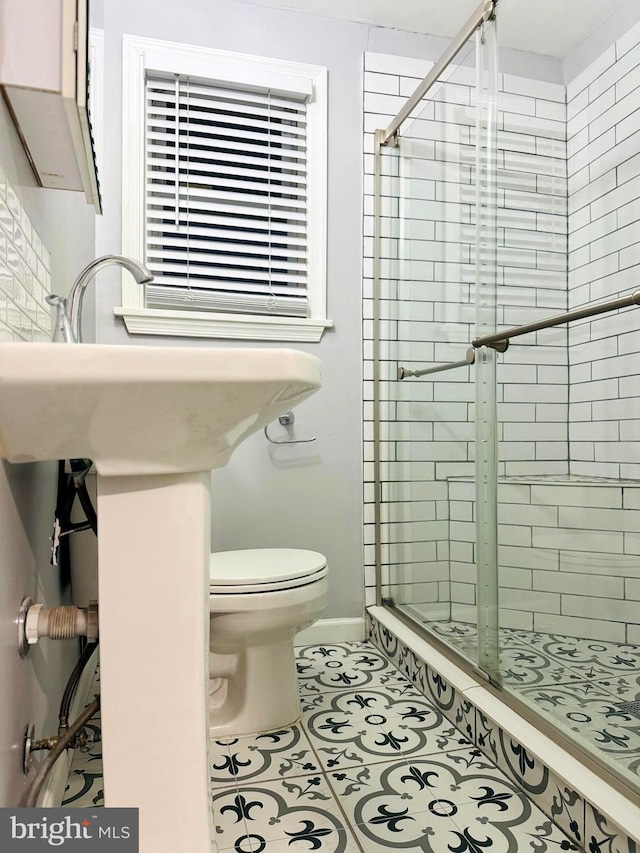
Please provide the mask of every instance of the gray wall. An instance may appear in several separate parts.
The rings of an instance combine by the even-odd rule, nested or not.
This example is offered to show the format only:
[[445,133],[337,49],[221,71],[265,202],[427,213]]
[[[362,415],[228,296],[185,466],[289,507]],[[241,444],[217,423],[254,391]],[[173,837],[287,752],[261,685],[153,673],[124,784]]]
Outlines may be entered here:
[[[214,472],[213,549],[271,546],[306,547],[322,551],[329,559],[332,578],[328,616],[351,617],[362,615],[363,558],[362,553],[361,373],[362,179],[362,67],[364,50],[436,59],[448,42],[437,38],[223,0],[210,4],[184,0],[177,11],[173,0],[111,0],[97,9],[105,31],[105,147],[107,158],[102,178],[105,198],[105,250],[118,252],[121,244],[121,42],[125,33],[327,66],[329,70],[328,314],[335,324],[318,345],[294,345],[318,355],[323,363],[324,389],[296,411],[296,434],[301,437],[317,435],[317,442],[295,448],[272,448],[261,433],[249,439],[236,453],[227,468]],[[97,335],[100,342],[202,346],[202,342],[181,338],[157,340],[146,336],[129,337],[120,321],[113,317],[113,308],[121,303],[118,274],[105,274],[97,298]],[[543,78],[556,72],[545,59],[532,58]],[[519,57],[508,51],[504,61],[515,65]]]
[[[48,564],[51,529],[56,493],[56,463],[15,465],[0,460],[0,651],[0,806],[16,805],[26,782],[21,770],[22,744],[25,726],[35,722],[37,738],[56,734],[59,700],[76,657],[76,641],[43,644],[33,649],[26,660],[19,659],[16,638],[16,621],[20,603],[27,594],[51,607],[67,601],[68,591],[61,582],[58,571]],[[93,211],[79,194],[40,189],[36,183],[4,103],[0,99],[0,165],[44,244],[51,252],[51,287],[62,293],[68,292],[70,279],[93,255]]]
[[[317,345],[293,345],[321,357],[325,384],[320,392],[296,411],[296,436],[317,436],[316,443],[291,447],[273,447],[260,432],[241,447],[226,468],[214,472],[213,547],[217,549],[283,546],[316,549],[326,554],[331,566],[330,617],[354,617],[362,615],[361,331],[362,179],[361,139],[362,125],[362,57],[371,33],[366,26],[222,1],[206,6],[193,0],[185,0],[177,16],[173,2],[111,0],[104,10],[106,83],[105,146],[107,157],[103,178],[105,190],[105,228],[110,252],[120,250],[121,120],[121,34],[127,33],[329,66],[328,312],[335,325]],[[113,307],[120,304],[119,279],[114,275],[101,287],[97,309],[99,341],[121,343],[128,341],[126,330],[113,316]],[[419,53],[426,39],[390,31],[393,48]],[[202,341],[174,338],[161,341],[169,345],[203,346]],[[130,338],[131,343],[152,344],[160,341],[140,336]],[[378,44],[384,35],[375,29],[371,35]]]

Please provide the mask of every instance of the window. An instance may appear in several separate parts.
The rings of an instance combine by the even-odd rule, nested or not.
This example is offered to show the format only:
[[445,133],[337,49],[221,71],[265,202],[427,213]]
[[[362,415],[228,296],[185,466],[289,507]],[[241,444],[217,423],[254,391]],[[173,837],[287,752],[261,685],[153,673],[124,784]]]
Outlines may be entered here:
[[322,68],[125,36],[124,57],[123,253],[144,259],[156,278],[144,289],[123,276],[123,306],[115,312],[124,318],[129,332],[266,340],[317,341],[331,323],[326,316],[326,69]]

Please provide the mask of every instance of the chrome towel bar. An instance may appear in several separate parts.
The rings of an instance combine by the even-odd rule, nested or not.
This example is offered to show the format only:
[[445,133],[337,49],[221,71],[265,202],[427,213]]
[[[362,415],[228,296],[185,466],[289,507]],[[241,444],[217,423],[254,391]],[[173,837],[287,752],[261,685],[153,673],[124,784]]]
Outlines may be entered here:
[[456,361],[416,371],[407,370],[407,369],[399,365],[397,377],[399,380],[410,377],[418,377],[430,374],[449,370],[470,365],[475,362],[475,354],[474,350],[471,346],[467,351],[464,360]]
[[471,342],[474,348],[489,346],[501,352],[505,351],[511,338],[585,318],[609,312],[618,309],[640,305],[640,289],[630,295],[602,303],[570,311],[542,320],[476,338]]

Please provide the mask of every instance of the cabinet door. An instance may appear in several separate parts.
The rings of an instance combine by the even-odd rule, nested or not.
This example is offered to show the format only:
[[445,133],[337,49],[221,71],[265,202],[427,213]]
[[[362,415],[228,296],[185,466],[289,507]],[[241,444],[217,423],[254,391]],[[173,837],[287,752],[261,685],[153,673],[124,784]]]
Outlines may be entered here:
[[88,58],[88,0],[2,0],[3,26],[0,31],[0,82],[25,151],[39,184],[44,187],[83,191],[100,213],[100,195],[87,106]]
[[[89,83],[89,0],[63,0],[65,7],[63,23],[63,97],[69,118],[69,125],[73,135],[82,185],[88,201],[94,204],[98,213],[102,212],[94,142],[91,129],[88,89]],[[67,45],[69,38],[72,42]]]

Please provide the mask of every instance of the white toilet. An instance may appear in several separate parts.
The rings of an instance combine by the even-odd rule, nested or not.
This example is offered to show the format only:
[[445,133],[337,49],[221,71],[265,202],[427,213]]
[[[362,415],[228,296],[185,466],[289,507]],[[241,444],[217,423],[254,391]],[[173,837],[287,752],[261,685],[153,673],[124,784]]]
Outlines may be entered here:
[[210,565],[210,731],[212,739],[266,731],[289,726],[301,716],[293,645],[295,635],[321,617],[326,608],[328,587],[326,558],[318,552],[293,549],[256,549],[212,553]]

